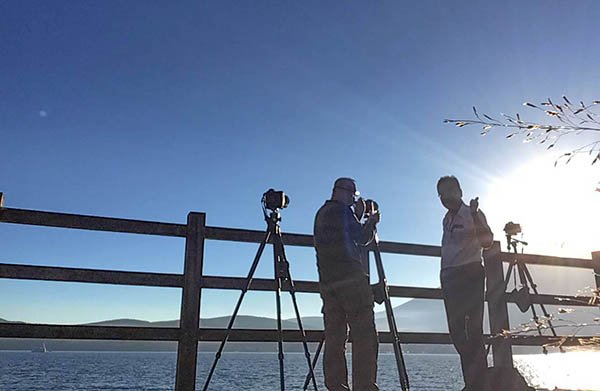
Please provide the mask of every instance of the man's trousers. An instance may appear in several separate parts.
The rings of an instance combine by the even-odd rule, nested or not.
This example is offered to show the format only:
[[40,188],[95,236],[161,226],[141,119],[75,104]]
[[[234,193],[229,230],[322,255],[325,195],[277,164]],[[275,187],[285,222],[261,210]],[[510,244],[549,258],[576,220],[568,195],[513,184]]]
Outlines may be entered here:
[[350,390],[348,383],[348,373],[345,355],[347,338],[349,327],[352,338],[352,390],[357,391],[374,391],[379,390],[376,383],[377,367],[378,341],[374,320],[373,307],[373,296],[368,278],[364,278],[350,283],[321,289],[325,329],[324,373],[326,388],[331,391],[343,391]]
[[471,263],[466,265],[442,269],[440,276],[442,289],[450,336],[454,345],[460,356],[463,375],[466,391],[481,391],[484,387],[487,363],[484,345],[482,323],[483,325],[484,295],[484,269],[480,263]]

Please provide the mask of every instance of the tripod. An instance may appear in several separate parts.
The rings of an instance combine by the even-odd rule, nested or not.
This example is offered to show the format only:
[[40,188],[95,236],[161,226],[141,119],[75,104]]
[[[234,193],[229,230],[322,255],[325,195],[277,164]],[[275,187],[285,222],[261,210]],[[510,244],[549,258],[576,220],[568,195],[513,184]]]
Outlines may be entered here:
[[[397,367],[401,389],[404,391],[409,391],[409,381],[401,346],[398,332],[391,302],[380,250],[378,236],[376,230],[373,231],[372,248],[375,255],[375,262],[378,274],[378,289],[382,290],[388,323],[389,329],[392,336],[392,340]],[[324,343],[326,343],[324,338],[319,344],[313,362],[313,367],[315,366]],[[311,371],[306,377],[303,390],[307,390],[311,377],[315,375]]]
[[288,281],[291,296],[296,317],[301,334],[304,352],[310,372],[312,376],[314,390],[317,391],[317,386],[312,365],[305,332],[302,323],[297,303],[295,292],[295,286],[289,271],[289,263],[286,256],[280,228],[281,215],[278,208],[271,210],[269,215],[263,205],[263,211],[265,219],[267,223],[267,229],[264,238],[260,244],[246,279],[246,284],[241,293],[227,327],[224,339],[222,340],[204,385],[203,391],[207,391],[208,387],[231,331],[244,297],[250,287],[261,256],[267,243],[271,240],[273,245],[274,261],[274,270],[276,286],[276,300],[277,320],[278,342],[278,354],[280,378],[280,387],[281,391],[285,391],[284,364],[283,339],[281,312],[281,292],[284,281]]
[[[514,267],[517,266],[517,272],[513,275],[516,295],[520,295],[520,291],[524,292],[523,296],[517,296],[517,305],[522,312],[526,312],[529,308],[531,310],[538,334],[542,335],[539,323],[539,319],[533,303],[531,303],[529,289],[531,288],[536,296],[538,293],[537,286],[534,282],[531,274],[525,263],[515,258],[509,265],[505,279],[504,290],[506,292]],[[506,237],[507,241],[507,249],[518,255],[517,246],[520,244],[525,247],[529,243],[513,238],[512,234],[507,233]],[[550,316],[543,303],[539,304],[543,314],[546,318],[551,331],[555,338],[557,335],[550,319]],[[516,290],[516,274],[518,273],[521,286],[521,290]],[[546,347],[543,347],[543,353],[547,353]]]

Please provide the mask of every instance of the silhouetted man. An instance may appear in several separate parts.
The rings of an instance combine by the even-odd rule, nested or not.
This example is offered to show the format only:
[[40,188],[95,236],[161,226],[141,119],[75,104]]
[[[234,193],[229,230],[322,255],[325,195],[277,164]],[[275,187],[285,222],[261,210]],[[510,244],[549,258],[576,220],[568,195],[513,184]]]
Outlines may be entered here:
[[441,202],[448,211],[443,220],[442,256],[440,277],[450,335],[453,343],[460,356],[465,388],[462,390],[475,391],[483,391],[487,366],[482,329],[484,302],[484,270],[482,264],[482,248],[491,247],[493,240],[493,235],[487,223],[485,216],[478,208],[478,198],[472,199],[468,207],[462,200],[462,191],[456,176],[446,176],[439,179],[437,189]]
[[360,245],[368,241],[373,234],[374,227],[379,221],[379,213],[372,214],[363,226],[355,216],[362,216],[362,210],[354,212],[351,208],[358,194],[354,180],[350,178],[340,178],[335,181],[332,196],[317,212],[314,225],[314,242],[316,250],[325,327],[324,375],[326,388],[331,391],[349,390],[345,348],[349,326],[353,341],[352,350],[352,382],[354,391],[366,391],[379,390],[376,383],[378,342],[373,313],[374,300],[367,272],[361,260],[361,250]]

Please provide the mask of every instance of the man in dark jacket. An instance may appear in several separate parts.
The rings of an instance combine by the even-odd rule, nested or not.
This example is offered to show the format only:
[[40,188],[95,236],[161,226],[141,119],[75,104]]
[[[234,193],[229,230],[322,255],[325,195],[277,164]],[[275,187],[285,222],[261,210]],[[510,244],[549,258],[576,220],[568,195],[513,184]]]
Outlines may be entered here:
[[345,350],[349,325],[353,342],[352,351],[352,382],[354,391],[366,391],[379,390],[376,383],[378,342],[373,311],[374,300],[369,281],[367,270],[361,258],[361,246],[372,237],[375,226],[379,221],[379,213],[372,214],[363,225],[356,216],[362,216],[362,210],[351,210],[358,195],[354,179],[348,178],[340,178],[335,181],[332,196],[317,212],[314,225],[314,243],[316,248],[321,298],[322,298],[325,329],[324,375],[326,388],[331,391],[340,391],[349,390]]

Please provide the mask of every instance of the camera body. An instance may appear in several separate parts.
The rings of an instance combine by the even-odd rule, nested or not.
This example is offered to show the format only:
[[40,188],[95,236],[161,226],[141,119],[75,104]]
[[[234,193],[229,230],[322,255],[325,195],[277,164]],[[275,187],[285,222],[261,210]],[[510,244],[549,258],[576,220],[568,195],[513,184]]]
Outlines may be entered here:
[[522,230],[520,224],[515,223],[511,221],[510,221],[504,226],[504,231],[507,235],[511,236],[516,235],[522,232]]
[[379,213],[379,206],[377,202],[371,199],[365,199],[361,197],[356,200],[353,207],[354,212],[358,220],[360,221],[364,218],[367,218],[372,215]]
[[271,188],[263,194],[262,201],[265,208],[274,211],[286,208],[289,204],[290,200],[288,196],[282,191],[277,191]]

